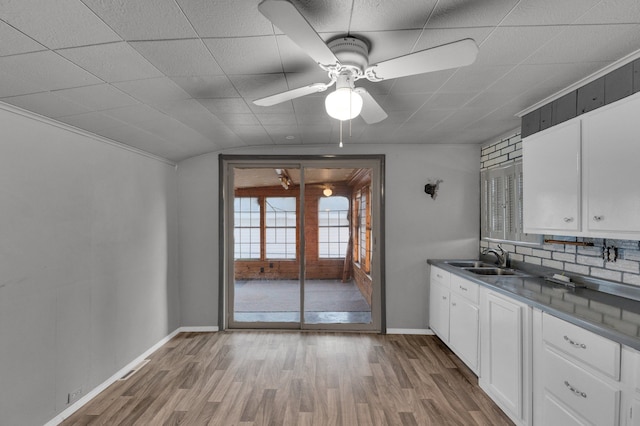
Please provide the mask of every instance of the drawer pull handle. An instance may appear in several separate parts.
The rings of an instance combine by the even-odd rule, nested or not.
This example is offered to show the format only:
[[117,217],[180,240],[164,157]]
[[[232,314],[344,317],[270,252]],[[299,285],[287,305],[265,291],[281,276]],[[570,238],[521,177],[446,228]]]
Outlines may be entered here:
[[573,217],[564,217],[564,222],[568,223],[573,221],[574,220]]
[[565,386],[572,392],[576,395],[585,398],[587,398],[587,394],[574,388],[568,381],[564,381]]
[[442,299],[445,300],[448,298],[446,296],[442,296]]
[[454,302],[452,302],[452,306],[454,306],[454,307],[458,305]]
[[593,219],[595,221],[601,221],[605,218],[603,216],[599,215],[598,216],[594,216]]
[[571,345],[578,348],[586,349],[586,345],[584,344],[575,342],[569,338],[565,335],[563,339]]
[[435,275],[439,278],[441,278],[443,277],[439,274],[437,274]]
[[468,291],[468,289],[462,286],[459,286],[460,289],[464,291]]

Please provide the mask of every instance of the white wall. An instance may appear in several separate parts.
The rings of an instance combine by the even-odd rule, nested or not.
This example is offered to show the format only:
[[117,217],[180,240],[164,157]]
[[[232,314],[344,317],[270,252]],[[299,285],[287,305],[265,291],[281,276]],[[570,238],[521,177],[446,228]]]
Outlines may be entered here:
[[[269,155],[378,154],[386,154],[386,276],[387,328],[427,329],[427,258],[476,258],[479,235],[479,147],[474,145],[375,145],[377,146],[315,147],[257,148],[227,151],[228,154]],[[181,266],[181,308],[183,326],[218,326],[218,154],[208,154],[182,161],[178,166],[178,178]],[[428,179],[443,179],[438,196],[434,201],[423,192]]]
[[177,181],[174,167],[156,160],[19,113],[13,108],[0,105],[0,297],[0,425],[36,425],[45,423],[67,407],[67,393],[80,388],[86,393],[101,383],[179,326],[179,311],[177,253]]

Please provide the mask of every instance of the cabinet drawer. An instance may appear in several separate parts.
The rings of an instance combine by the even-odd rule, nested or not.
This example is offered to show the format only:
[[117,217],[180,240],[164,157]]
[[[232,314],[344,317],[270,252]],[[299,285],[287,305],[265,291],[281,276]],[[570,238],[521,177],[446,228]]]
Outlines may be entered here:
[[592,374],[570,362],[559,353],[554,351],[551,347],[545,345],[543,352],[543,370],[541,379],[546,393],[550,393],[573,411],[596,425],[609,425],[613,426],[618,424],[619,402],[620,392]]
[[543,339],[550,344],[608,376],[619,381],[620,373],[620,344],[616,343],[582,328],[547,314],[543,314]]
[[451,291],[457,293],[462,296],[466,298],[476,304],[480,303],[479,302],[479,285],[473,282],[467,280],[456,275],[451,275]]
[[448,272],[441,269],[437,267],[432,266],[431,268],[430,279],[432,283],[437,282],[444,286],[448,289],[450,286],[450,280],[451,274]]

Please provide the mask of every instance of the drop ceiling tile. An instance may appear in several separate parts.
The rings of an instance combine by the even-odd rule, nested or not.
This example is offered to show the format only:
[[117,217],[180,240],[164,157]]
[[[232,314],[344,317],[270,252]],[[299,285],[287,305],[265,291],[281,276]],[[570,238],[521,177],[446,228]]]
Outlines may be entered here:
[[224,114],[218,114],[216,115],[221,121],[227,125],[232,129],[238,126],[256,126],[261,124],[254,114],[234,114],[226,113]]
[[459,68],[443,85],[439,91],[443,92],[460,93],[479,93],[511,70],[514,67],[510,65],[492,67],[490,66],[473,66]]
[[137,1],[115,1],[93,0],[82,0],[90,8],[125,40],[142,40],[165,39],[193,38],[197,35],[175,1],[171,0]]
[[101,112],[91,112],[87,113],[57,118],[58,120],[79,128],[92,132],[97,132],[112,127],[119,127],[126,124]]
[[31,38],[2,21],[0,21],[0,40],[3,40],[0,44],[0,56],[4,56],[45,50],[46,48]]
[[147,41],[143,42],[131,42],[131,46],[141,54],[159,70],[164,74],[171,77],[178,76],[219,75],[224,73],[213,57],[201,39],[190,39],[188,40]]
[[126,93],[143,102],[148,104],[167,103],[190,98],[191,97],[168,77],[150,79],[120,82],[113,85]]
[[303,115],[314,114],[318,115],[322,117],[327,117],[325,106],[325,101],[326,95],[322,98],[317,97],[307,96],[293,100],[293,106],[295,110],[296,115]]
[[162,120],[167,118],[165,114],[149,106],[141,104],[133,105],[102,111],[102,113],[120,121],[132,125],[137,125],[145,122]]
[[[264,129],[270,137],[272,143],[279,144],[298,144],[301,138],[300,133],[296,124],[288,125],[280,125],[275,124],[271,125],[264,125]],[[267,143],[265,140],[265,144]]]
[[427,24],[427,28],[445,28],[468,27],[487,27],[496,26],[510,11],[518,2],[518,0],[496,0],[474,1],[470,2],[466,0],[440,0],[435,9]]
[[169,116],[177,120],[211,140],[218,140],[231,132],[226,125],[201,104],[197,100],[190,99],[168,104],[157,105],[158,109]]
[[334,32],[347,33],[349,28],[349,22],[351,15],[352,1],[346,1],[318,0],[316,1],[298,0],[294,0],[292,3],[318,33]]
[[204,39],[207,46],[213,54],[215,59],[227,75],[232,74],[248,74],[277,73],[283,71],[275,38],[271,36],[263,36],[259,37],[249,37],[217,39]]
[[241,139],[244,145],[269,145],[274,144],[270,136],[262,126],[238,126],[233,129],[235,134]]
[[216,98],[214,99],[198,99],[197,101],[201,104],[208,110],[214,114],[226,113],[237,114],[235,113],[248,114],[252,112],[252,111],[243,98]]
[[158,77],[163,74],[157,69],[126,42],[114,43],[59,50],[58,53],[78,65],[107,82],[116,82]]
[[431,94],[406,93],[398,94],[395,93],[388,96],[383,100],[379,102],[380,104],[387,113],[394,111],[414,112],[422,106],[431,96]]
[[410,28],[417,29],[422,29],[426,23],[437,2],[436,0],[419,1],[413,0],[378,1],[366,0],[355,0],[353,6],[353,11],[349,30],[350,32],[406,29]]
[[76,88],[59,90],[54,93],[67,100],[84,106],[94,111],[98,111],[103,110],[137,104],[138,101],[111,85],[107,84],[100,84],[98,85],[87,86]]
[[180,77],[172,77],[171,79],[194,99],[223,98],[241,97],[227,76],[221,75],[202,75],[204,76]]
[[39,82],[36,82],[31,79],[27,81],[23,79],[18,75],[2,71],[2,64],[0,59],[0,99],[3,98],[29,94],[33,94],[46,91]]
[[640,36],[640,24],[620,24],[618,25],[575,25],[567,27],[556,37],[542,47],[523,62],[531,64],[569,63],[613,61],[623,57],[637,50]]
[[0,18],[50,49],[110,42],[120,40],[120,37],[80,1],[72,0],[23,0],[19,1],[3,1],[0,10]]
[[209,140],[202,135],[178,121],[164,115],[164,118],[141,123],[136,126],[153,133],[157,137],[167,141],[172,142],[172,146],[176,153],[186,149],[209,150],[216,148],[215,143]]
[[55,118],[68,115],[73,115],[85,113],[91,111],[91,109],[66,99],[58,95],[57,92],[42,92],[38,93],[1,99],[2,101],[50,118]]
[[598,24],[607,23],[611,24],[620,23],[640,23],[640,3],[636,0],[602,0],[594,7],[584,14],[581,18],[576,21],[577,24]]
[[533,25],[540,26],[570,24],[574,22],[581,16],[601,0],[564,0],[560,2],[556,0],[522,0],[518,4],[501,23],[501,26],[528,26]]
[[[6,80],[2,77],[5,82],[12,80],[20,86],[18,89],[30,89],[30,92],[16,93],[14,94],[24,94],[47,90],[54,90],[102,83],[99,79],[55,53],[51,51],[43,51],[11,56],[0,57],[0,75],[11,76],[20,76],[15,79]],[[9,96],[6,92],[12,92],[11,87],[6,91],[0,89],[0,97]],[[32,90],[38,88],[40,90]]]
[[229,77],[232,83],[236,88],[242,97],[250,101],[289,90],[286,81],[284,74],[280,73],[275,74],[253,75],[230,75]]
[[427,106],[440,109],[451,108],[461,108],[476,95],[473,93],[459,93],[439,92],[435,94],[427,101]]
[[559,35],[565,27],[559,26],[534,26],[530,27],[499,27],[486,39],[481,43],[476,61],[473,65],[484,66],[509,65],[516,65],[534,53],[541,46]]
[[217,0],[213,2],[209,0],[178,0],[179,5],[194,27],[200,37],[231,37],[265,35],[273,34],[273,27],[270,21],[263,16],[258,10],[256,1],[250,0]]
[[297,126],[297,121],[295,115],[287,114],[256,114],[256,117],[261,124],[266,127],[271,126]]
[[454,73],[454,70],[446,70],[442,71],[438,71],[395,79],[394,84],[391,90],[391,94],[412,93],[432,93],[436,91],[451,78]]

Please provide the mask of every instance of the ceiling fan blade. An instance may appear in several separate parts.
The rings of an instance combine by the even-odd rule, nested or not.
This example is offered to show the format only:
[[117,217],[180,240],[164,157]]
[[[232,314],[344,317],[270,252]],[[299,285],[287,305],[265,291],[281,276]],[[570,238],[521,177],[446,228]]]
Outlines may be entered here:
[[387,118],[388,116],[387,114],[377,102],[369,93],[367,90],[361,87],[358,87],[353,90],[361,96],[363,100],[363,104],[362,109],[360,115],[367,124],[372,124],[377,123]]
[[366,78],[372,81],[378,81],[453,68],[469,65],[475,61],[478,51],[478,47],[473,39],[463,39],[458,41],[387,60],[370,66],[365,70]]
[[276,26],[282,31],[295,43],[317,63],[326,66],[338,63],[338,59],[336,57],[323,40],[299,11],[288,0],[264,0],[258,6],[259,11]]
[[259,99],[253,101],[254,104],[260,106],[270,106],[317,92],[324,92],[332,83],[327,84],[323,83],[315,83],[310,85],[283,92]]

